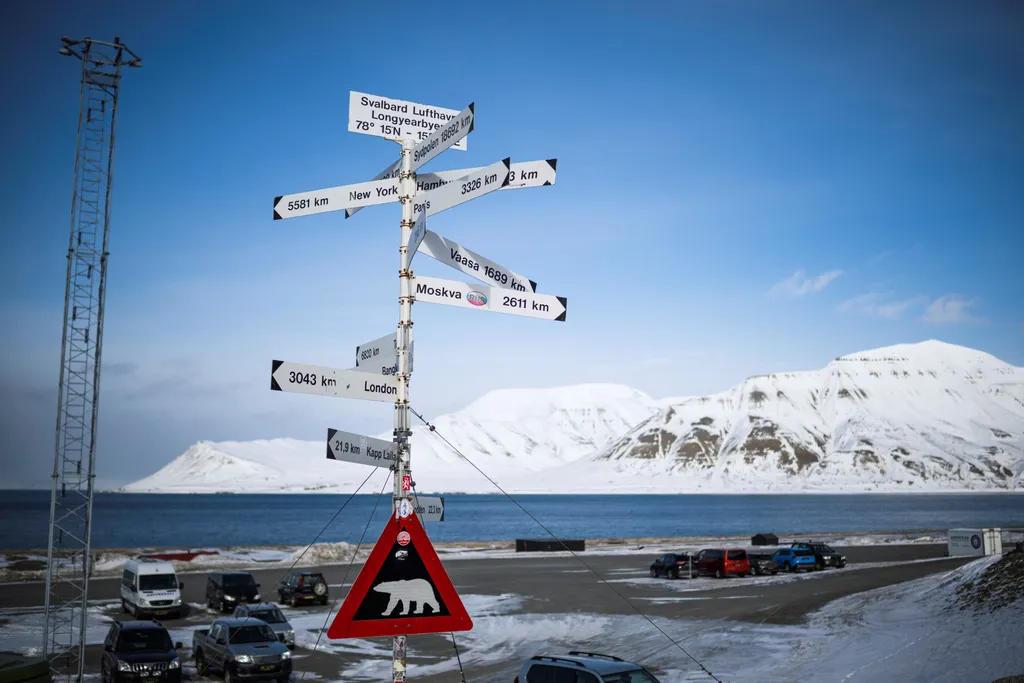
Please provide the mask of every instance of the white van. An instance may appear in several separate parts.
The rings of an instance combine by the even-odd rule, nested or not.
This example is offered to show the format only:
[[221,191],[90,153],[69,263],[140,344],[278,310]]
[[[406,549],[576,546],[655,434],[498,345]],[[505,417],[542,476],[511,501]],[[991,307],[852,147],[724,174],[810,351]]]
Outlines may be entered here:
[[170,562],[145,558],[135,558],[127,561],[124,566],[121,585],[122,611],[131,613],[137,619],[145,615],[165,615],[174,614],[177,618],[183,616],[185,611],[181,596],[182,583],[178,582],[173,566]]

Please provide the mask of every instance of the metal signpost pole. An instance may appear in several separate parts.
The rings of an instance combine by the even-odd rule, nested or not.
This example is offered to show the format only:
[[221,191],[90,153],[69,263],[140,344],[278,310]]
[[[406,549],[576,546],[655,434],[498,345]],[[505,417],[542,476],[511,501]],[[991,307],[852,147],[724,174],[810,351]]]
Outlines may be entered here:
[[[405,138],[402,142],[400,185],[400,198],[402,209],[400,255],[400,319],[397,331],[398,390],[395,402],[394,435],[396,444],[395,475],[392,514],[398,514],[399,501],[409,495],[405,477],[410,477],[411,488],[410,456],[409,383],[410,378],[408,352],[412,334],[411,310],[413,297],[410,264],[412,254],[407,252],[414,220],[414,196],[416,188],[416,176],[412,166],[413,149],[416,143]],[[393,637],[393,682],[400,683],[406,682],[406,635],[398,635]]]

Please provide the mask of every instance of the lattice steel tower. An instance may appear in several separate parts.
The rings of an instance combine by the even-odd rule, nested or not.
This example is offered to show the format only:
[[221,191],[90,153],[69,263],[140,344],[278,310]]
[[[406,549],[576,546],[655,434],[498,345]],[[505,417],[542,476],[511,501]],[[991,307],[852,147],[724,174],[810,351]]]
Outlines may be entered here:
[[61,54],[78,57],[82,64],[81,90],[66,285],[54,466],[52,476],[51,514],[46,585],[46,603],[43,651],[57,681],[81,681],[84,669],[93,492],[94,488],[95,437],[97,424],[108,241],[116,115],[122,66],[141,67],[141,59],[115,37],[114,42],[62,38]]

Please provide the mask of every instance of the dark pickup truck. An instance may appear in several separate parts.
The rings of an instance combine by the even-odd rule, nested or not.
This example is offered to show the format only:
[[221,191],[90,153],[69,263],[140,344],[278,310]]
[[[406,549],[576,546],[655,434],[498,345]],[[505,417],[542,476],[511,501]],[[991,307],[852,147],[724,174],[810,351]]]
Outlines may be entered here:
[[245,681],[274,679],[280,683],[287,683],[292,670],[291,651],[278,638],[267,624],[251,618],[228,618],[215,620],[210,629],[201,629],[194,632],[192,649],[198,676],[205,676],[211,668],[222,672],[225,683],[231,683],[236,679]]

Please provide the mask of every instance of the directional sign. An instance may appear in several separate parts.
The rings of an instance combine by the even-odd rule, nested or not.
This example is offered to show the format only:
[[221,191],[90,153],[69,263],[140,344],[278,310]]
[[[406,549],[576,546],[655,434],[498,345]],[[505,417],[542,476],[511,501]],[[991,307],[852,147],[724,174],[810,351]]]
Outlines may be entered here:
[[395,462],[396,444],[390,441],[355,434],[333,429],[328,429],[327,444],[327,459],[350,462],[378,467],[388,467]]
[[[512,162],[510,169],[509,184],[501,189],[506,190],[554,185],[556,180],[556,173],[557,159],[522,162]],[[480,170],[480,167],[455,170],[423,173],[417,175],[417,192],[423,192],[430,191]]]
[[475,121],[475,103],[470,103],[470,105],[444,126],[434,131],[414,147],[412,151],[412,172],[416,170],[466,136],[473,130]]
[[[499,189],[506,190],[554,185],[556,181],[556,173],[557,159],[522,162],[513,162],[510,167],[509,184]],[[428,192],[480,170],[481,167],[417,174],[417,193]],[[398,177],[400,170],[400,160],[394,163],[375,177],[375,180],[391,177]],[[346,218],[350,217],[360,210],[360,208],[346,209]]]
[[386,402],[392,402],[397,394],[397,379],[392,376],[381,376],[353,370],[346,370],[274,360],[271,371],[271,390],[329,396],[334,396]]
[[337,639],[452,632],[470,630],[473,624],[428,538],[416,513],[406,518],[391,515],[381,536],[348,593],[338,613],[327,632],[328,639]]
[[[445,125],[460,114],[458,110],[449,109],[351,91],[348,131],[383,137],[394,140],[407,138],[419,141],[425,139],[432,132]],[[463,138],[451,146],[462,151],[467,150],[467,139]]]
[[[398,368],[397,351],[397,332],[396,332],[356,347],[356,366],[354,370],[367,373],[385,375],[397,375]],[[411,342],[408,352],[409,360],[409,372],[413,372],[413,352],[415,342]]]
[[294,194],[274,197],[274,219],[290,218],[313,214],[398,201],[400,180],[396,177]]
[[497,288],[521,291],[536,292],[536,283],[458,244],[431,231],[426,230],[424,239],[419,247],[420,251],[435,259]]
[[426,226],[426,213],[421,211],[418,216],[410,233],[409,242],[408,241],[406,252],[408,256],[408,264],[411,266],[412,261],[420,246],[427,231]]
[[539,318],[565,322],[567,301],[565,297],[527,292],[519,292],[487,286],[421,276],[413,277],[414,299],[418,301]]
[[469,175],[431,191],[416,195],[414,199],[414,213],[425,211],[428,216],[440,212],[507,186],[510,167],[510,157],[482,168]]
[[414,499],[414,504],[413,509],[422,522],[444,522],[444,497],[438,497],[417,495]]

